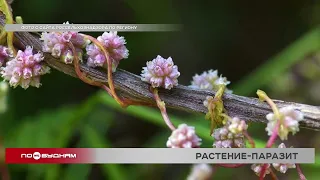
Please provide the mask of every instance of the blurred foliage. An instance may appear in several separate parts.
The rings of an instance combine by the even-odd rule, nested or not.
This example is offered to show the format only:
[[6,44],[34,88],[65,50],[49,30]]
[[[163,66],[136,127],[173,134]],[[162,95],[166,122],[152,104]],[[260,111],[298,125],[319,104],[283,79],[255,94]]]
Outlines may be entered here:
[[[312,0],[300,1],[294,0],[258,2],[254,1],[172,1],[168,0],[152,1],[140,0],[136,1],[70,0],[15,0],[12,6],[14,15],[23,17],[25,23],[60,23],[68,21],[72,23],[182,23],[184,27],[182,32],[168,33],[120,33],[126,38],[130,52],[129,59],[122,62],[119,67],[138,74],[145,62],[160,54],[165,57],[172,56],[182,74],[179,80],[182,84],[188,84],[194,74],[211,68],[216,69],[231,80],[235,93],[255,96],[256,89],[265,89],[274,98],[316,105],[320,105],[320,54],[319,17],[320,3]],[[26,91],[20,88],[10,89],[7,101],[7,112],[1,115],[0,133],[6,147],[164,147],[170,132],[165,125],[158,110],[144,107],[131,107],[123,109],[105,93],[78,80],[53,70],[52,74],[42,77],[43,86],[39,89],[30,88]],[[190,169],[189,165],[86,165],[9,165],[12,179],[78,180],[87,179],[113,179],[117,180],[128,179],[185,179]],[[169,110],[174,124],[186,123],[195,126],[197,133],[203,140],[203,147],[212,147],[212,139],[209,134],[209,121],[205,120],[204,116]],[[319,152],[319,133],[303,130],[285,143],[297,147],[316,147]],[[248,166],[236,169],[218,168],[214,175],[215,179],[257,179]],[[251,123],[249,131],[256,140],[258,147],[263,147],[267,137],[264,124]],[[320,157],[318,154],[316,164],[301,165],[308,180],[319,179]],[[295,170],[290,170],[287,174],[280,176],[280,179],[298,179]],[[91,33],[94,37],[100,33]]]
[[234,92],[238,94],[244,95],[248,95],[260,87],[277,79],[281,78],[281,73],[287,70],[310,53],[317,52],[320,48],[320,27],[315,29],[308,33],[300,39],[293,43],[287,48],[278,55],[273,58],[269,59],[266,63],[258,68],[242,80],[237,83],[233,88]]

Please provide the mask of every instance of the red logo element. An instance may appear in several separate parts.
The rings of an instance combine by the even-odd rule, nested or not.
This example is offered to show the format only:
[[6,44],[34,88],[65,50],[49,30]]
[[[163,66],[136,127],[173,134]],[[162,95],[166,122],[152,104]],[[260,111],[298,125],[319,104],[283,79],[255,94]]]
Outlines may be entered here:
[[33,164],[38,163],[45,164],[49,163],[50,164],[58,164],[63,163],[61,164],[72,163],[86,163],[88,159],[89,155],[88,154],[88,149],[74,148],[6,148],[6,163],[11,164]]

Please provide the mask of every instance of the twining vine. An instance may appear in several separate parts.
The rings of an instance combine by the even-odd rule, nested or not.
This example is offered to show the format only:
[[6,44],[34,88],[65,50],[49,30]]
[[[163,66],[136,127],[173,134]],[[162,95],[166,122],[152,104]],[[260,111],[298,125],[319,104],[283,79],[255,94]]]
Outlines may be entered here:
[[[116,91],[113,79],[113,73],[117,71],[117,67],[123,59],[127,59],[129,55],[129,51],[126,47],[126,40],[115,32],[105,32],[100,36],[96,38],[82,33],[70,31],[62,32],[43,32],[40,39],[42,43],[42,52],[34,52],[33,46],[28,46],[24,49],[17,49],[13,46],[14,38],[13,32],[4,32],[3,27],[0,36],[0,56],[1,76],[10,86],[15,88],[19,86],[25,89],[32,87],[41,87],[41,76],[50,73],[50,67],[44,63],[44,53],[50,54],[58,60],[66,64],[73,64],[75,72],[79,79],[88,84],[94,86],[104,89],[121,107],[125,108],[131,105],[148,105],[150,104],[132,100],[119,96]],[[209,70],[193,77],[190,87],[198,89],[210,90],[216,92],[214,96],[209,96],[202,100],[204,105],[207,109],[205,118],[211,122],[210,135],[214,138],[213,148],[255,148],[255,143],[253,138],[249,134],[247,130],[249,126],[245,121],[236,116],[231,117],[226,109],[222,98],[224,94],[233,94],[227,87],[230,83],[226,78],[218,74],[218,70]],[[166,104],[161,98],[159,94],[159,89],[165,89],[170,90],[175,88],[178,84],[179,72],[171,57],[165,58],[159,55],[152,60],[146,63],[146,67],[143,67],[140,80],[150,84],[149,90],[160,111],[165,123],[172,132],[166,144],[167,148],[197,148],[201,146],[201,139],[197,136],[195,127],[189,126],[186,124],[175,125],[171,122],[166,110]],[[269,139],[264,147],[269,148],[273,147],[276,140],[288,140],[288,133],[296,134],[299,130],[299,124],[304,118],[304,114],[292,106],[287,106],[279,108],[268,96],[265,92],[258,90],[257,95],[261,101],[267,102],[273,112],[265,115],[268,122],[266,129]],[[259,177],[259,179],[264,179],[266,175],[270,175],[272,179],[278,179],[274,170],[284,173],[290,168],[296,168],[300,179],[302,180],[306,179],[299,164],[288,164],[274,163],[272,164],[254,164],[250,167]],[[213,174],[213,168],[207,164],[193,165],[193,167],[188,179],[192,180],[209,179]],[[81,64],[85,64],[89,67],[106,69],[108,80],[107,85],[91,78],[84,72],[80,68]],[[14,24],[10,6],[5,0],[0,0],[1,4],[1,11],[6,17],[5,24]],[[219,166],[227,168],[235,168],[244,166],[244,164],[216,164]],[[2,173],[3,179],[9,179],[8,171],[3,163]],[[286,148],[285,144],[281,143],[277,148]],[[245,146],[247,140],[250,147]],[[20,17],[16,21],[22,22]]]

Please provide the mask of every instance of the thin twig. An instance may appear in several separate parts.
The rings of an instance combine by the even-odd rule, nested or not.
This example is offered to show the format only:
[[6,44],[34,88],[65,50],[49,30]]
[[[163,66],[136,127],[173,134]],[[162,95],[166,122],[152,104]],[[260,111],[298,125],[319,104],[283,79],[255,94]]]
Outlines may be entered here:
[[[272,133],[268,140],[266,145],[265,148],[271,148],[278,136],[278,130],[280,125],[280,121],[278,120],[276,125],[275,128],[274,128]],[[264,179],[264,175],[266,172],[268,167],[266,166],[269,164],[263,164],[260,174],[260,180],[263,180]]]
[[272,179],[274,180],[278,180],[278,178],[273,170],[270,168],[270,174]]
[[168,127],[169,127],[173,132],[176,128],[170,120],[170,119],[167,113],[166,109],[165,104],[160,98],[158,93],[158,89],[154,88],[150,88],[154,96],[154,98],[160,111],[163,118]]
[[300,168],[300,164],[296,164],[296,167],[300,180],[306,180],[306,178],[302,171],[301,166]]
[[244,133],[243,134],[247,139],[251,146],[251,148],[255,148],[255,143],[253,139],[246,130],[242,132]]
[[1,179],[4,180],[10,180],[10,174],[8,168],[6,164],[2,164],[4,165],[1,165],[0,169]]
[[[207,96],[214,96],[216,92],[212,91],[200,90],[191,88],[186,86],[178,85],[177,87],[170,90],[159,89],[159,95],[164,102],[165,100],[167,108],[173,108],[191,112],[206,113],[208,109],[202,105]],[[261,102],[256,98],[245,97],[232,94],[224,94],[223,99],[225,108],[228,112],[228,115],[232,117],[236,116],[246,121],[267,123],[266,114],[271,113],[271,108],[265,103]],[[114,85],[120,97],[123,97],[133,101],[138,102],[156,105],[152,94],[149,90],[149,85],[146,83],[141,81],[139,76],[123,70],[119,69],[113,75]],[[303,113],[305,118],[299,125],[302,127],[320,131],[320,106],[315,106],[277,100],[273,100],[279,108],[285,106],[292,105],[295,109],[299,110]],[[35,51],[42,51],[41,42],[37,33],[17,32],[15,34],[16,40],[15,45],[22,49],[27,45],[33,46]],[[45,61],[50,67],[69,75],[78,78],[74,68],[74,66],[65,64],[59,61],[48,53],[44,53],[45,57]],[[88,77],[96,81],[108,84],[108,77],[105,69],[97,69],[91,68],[81,63],[80,68],[82,72],[86,73]],[[3,16],[0,16],[0,24],[4,25]]]

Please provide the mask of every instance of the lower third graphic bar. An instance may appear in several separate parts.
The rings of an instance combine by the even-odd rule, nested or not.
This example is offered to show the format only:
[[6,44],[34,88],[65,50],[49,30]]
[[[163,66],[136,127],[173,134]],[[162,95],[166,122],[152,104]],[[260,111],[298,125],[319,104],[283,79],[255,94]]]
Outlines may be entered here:
[[53,164],[72,164],[139,164],[190,164],[207,163],[211,164],[220,163],[228,164],[241,163],[247,164],[258,163],[315,163],[315,148],[249,148],[179,148],[175,149],[169,148],[6,148],[6,163],[11,164],[42,164],[46,163]]
[[68,31],[95,32],[113,31],[126,32],[150,32],[177,31],[181,30],[182,25],[176,24],[6,24],[5,26],[5,30],[9,32],[13,31],[16,32],[22,31],[29,32],[40,32],[44,31],[49,32],[53,31],[58,32]]

